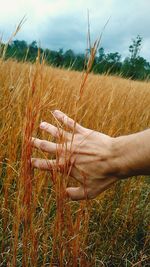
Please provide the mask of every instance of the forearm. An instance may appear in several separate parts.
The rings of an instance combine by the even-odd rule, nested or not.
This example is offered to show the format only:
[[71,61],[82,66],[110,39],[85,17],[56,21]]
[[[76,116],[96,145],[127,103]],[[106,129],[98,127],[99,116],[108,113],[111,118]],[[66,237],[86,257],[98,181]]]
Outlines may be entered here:
[[120,178],[125,178],[136,175],[146,175],[150,174],[150,129],[141,132],[125,136],[122,136],[114,139],[113,146],[113,163],[115,168],[115,172],[117,172],[117,176]]

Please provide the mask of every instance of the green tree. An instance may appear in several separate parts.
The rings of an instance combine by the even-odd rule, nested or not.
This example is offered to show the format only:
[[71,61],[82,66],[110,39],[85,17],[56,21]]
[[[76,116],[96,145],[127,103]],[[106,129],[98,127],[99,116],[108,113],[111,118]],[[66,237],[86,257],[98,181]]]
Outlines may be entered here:
[[85,65],[85,55],[83,54],[77,54],[76,56],[75,54],[75,59],[73,65],[73,69],[75,70],[82,71],[84,69]]
[[125,59],[122,68],[122,75],[126,77],[130,77],[133,79],[144,79],[148,77],[150,73],[150,65],[144,58],[139,55],[140,53],[142,42],[142,37],[138,35],[136,38],[132,40],[132,44],[129,46],[129,50],[130,56],[126,58]]
[[100,62],[104,60],[105,59],[105,55],[104,48],[102,47],[100,47],[98,51],[98,61]]
[[133,38],[132,43],[129,47],[129,51],[131,55],[130,56],[131,60],[132,60],[134,61],[139,55],[141,47],[142,41],[142,37],[139,35],[137,35],[136,39],[134,39]]
[[109,73],[116,74],[120,72],[121,68],[122,65],[120,59],[121,61],[121,55],[117,52],[113,52],[115,53],[108,53],[106,56],[105,61],[106,59],[105,71]]
[[37,58],[38,50],[37,42],[36,41],[32,41],[32,42],[33,43],[29,44],[29,48],[28,57],[27,59],[32,62],[35,62],[36,58]]
[[75,56],[74,52],[70,49],[68,50],[64,53],[64,67],[68,67],[66,68],[73,66],[74,60],[75,62]]
[[23,40],[15,40],[11,42],[8,46],[6,53],[6,58],[13,57],[11,58],[15,58],[20,61],[23,60],[24,60],[25,55],[27,51],[28,47],[27,43]]
[[103,47],[100,47],[98,51],[98,55],[95,60],[93,68],[94,73],[101,73],[105,72],[106,57],[105,52]]

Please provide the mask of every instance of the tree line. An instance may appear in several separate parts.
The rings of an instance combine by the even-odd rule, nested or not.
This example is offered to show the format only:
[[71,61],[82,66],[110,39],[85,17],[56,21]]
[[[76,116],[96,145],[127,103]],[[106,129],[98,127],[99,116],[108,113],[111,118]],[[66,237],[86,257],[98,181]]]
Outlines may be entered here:
[[[122,56],[117,52],[105,53],[104,47],[100,47],[94,60],[93,66],[91,71],[94,73],[99,74],[105,73],[115,75],[120,75],[124,77],[129,78],[136,80],[144,80],[150,78],[150,64],[147,60],[140,56],[140,51],[142,43],[142,37],[138,35],[135,39],[133,39],[131,44],[129,47],[129,56],[122,60]],[[44,57],[45,62],[50,65],[57,67],[61,67],[74,70],[81,71],[85,68],[85,54],[87,55],[91,53],[88,49],[85,53],[75,53],[70,49],[65,52],[62,48],[57,51],[48,49],[38,48],[37,42],[35,41],[28,45],[26,41],[15,40],[8,44],[7,49],[5,55],[5,59],[11,58],[15,58],[19,61],[26,61],[35,62],[37,57],[38,52],[40,52],[41,61]],[[5,44],[0,43],[1,51],[4,49]]]

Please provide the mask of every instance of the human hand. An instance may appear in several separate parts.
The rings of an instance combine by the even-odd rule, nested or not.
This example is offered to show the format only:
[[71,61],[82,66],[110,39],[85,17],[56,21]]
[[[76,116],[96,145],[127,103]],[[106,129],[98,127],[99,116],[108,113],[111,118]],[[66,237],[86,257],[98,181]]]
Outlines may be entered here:
[[72,200],[92,199],[105,190],[109,188],[112,184],[118,180],[116,176],[111,163],[112,159],[112,148],[113,138],[101,133],[83,127],[70,118],[60,111],[57,110],[53,112],[54,117],[65,125],[72,130],[73,133],[68,132],[58,128],[46,122],[41,122],[40,127],[41,129],[51,134],[59,142],[55,143],[44,140],[41,140],[36,138],[32,138],[32,145],[36,148],[48,153],[57,155],[57,160],[48,160],[44,159],[32,158],[31,162],[33,167],[38,168],[44,170],[52,170],[57,169],[61,172],[67,171],[72,178],[76,179],[80,183],[80,187],[68,187],[66,191]]

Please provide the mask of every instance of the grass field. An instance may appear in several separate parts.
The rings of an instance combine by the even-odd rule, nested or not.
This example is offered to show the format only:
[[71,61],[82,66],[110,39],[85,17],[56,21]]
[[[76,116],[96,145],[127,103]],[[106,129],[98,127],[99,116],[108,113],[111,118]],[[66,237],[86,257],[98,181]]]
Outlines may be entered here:
[[[45,121],[58,125],[51,112],[55,109],[59,109],[73,118],[77,117],[77,121],[86,127],[114,136],[136,132],[150,127],[150,83],[127,80],[118,77],[104,76],[89,74],[82,96],[80,97],[82,73],[52,68],[41,64],[18,63],[10,60],[6,61],[0,60],[0,67],[0,248],[1,252],[0,259],[0,266],[26,267],[43,266],[65,266],[72,267],[79,266],[83,267],[118,266],[148,266],[150,251],[149,239],[150,235],[149,223],[150,219],[150,208],[149,203],[150,181],[148,177],[136,177],[118,182],[109,190],[105,192],[95,199],[90,201],[73,202],[67,199],[65,193],[65,188],[69,178],[56,172],[53,176],[49,173],[31,169],[30,159],[31,155],[47,158],[51,156],[32,149],[30,142],[30,136],[37,136],[42,139],[55,140],[39,129],[39,122]],[[76,183],[70,179],[68,183]]]

